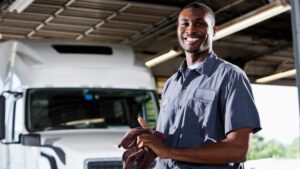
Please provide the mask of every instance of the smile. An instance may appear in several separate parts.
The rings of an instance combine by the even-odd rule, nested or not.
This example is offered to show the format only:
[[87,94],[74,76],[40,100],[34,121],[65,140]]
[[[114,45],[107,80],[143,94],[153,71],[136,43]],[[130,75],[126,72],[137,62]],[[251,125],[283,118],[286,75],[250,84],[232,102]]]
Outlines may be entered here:
[[198,38],[192,37],[188,37],[183,39],[187,40],[186,41],[190,42],[194,42],[200,39]]
[[185,39],[183,40],[190,44],[192,44],[200,40],[200,38],[198,37],[186,37],[182,38]]

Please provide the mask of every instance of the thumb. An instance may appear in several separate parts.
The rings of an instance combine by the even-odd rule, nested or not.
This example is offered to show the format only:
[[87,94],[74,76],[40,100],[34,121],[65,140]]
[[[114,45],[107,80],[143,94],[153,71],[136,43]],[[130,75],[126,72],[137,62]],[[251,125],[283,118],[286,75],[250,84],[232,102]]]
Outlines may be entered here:
[[139,116],[138,119],[139,124],[144,128],[149,128],[147,123],[146,122],[143,118],[144,117]]

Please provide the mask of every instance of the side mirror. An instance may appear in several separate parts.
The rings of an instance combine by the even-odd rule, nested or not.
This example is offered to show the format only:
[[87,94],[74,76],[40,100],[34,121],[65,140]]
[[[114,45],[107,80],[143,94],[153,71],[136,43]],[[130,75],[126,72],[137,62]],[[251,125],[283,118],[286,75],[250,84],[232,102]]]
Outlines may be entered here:
[[32,146],[40,146],[41,144],[41,136],[38,134],[27,134],[25,135],[21,135],[21,142],[23,145]]
[[5,137],[5,98],[2,94],[0,97],[0,140],[4,139]]

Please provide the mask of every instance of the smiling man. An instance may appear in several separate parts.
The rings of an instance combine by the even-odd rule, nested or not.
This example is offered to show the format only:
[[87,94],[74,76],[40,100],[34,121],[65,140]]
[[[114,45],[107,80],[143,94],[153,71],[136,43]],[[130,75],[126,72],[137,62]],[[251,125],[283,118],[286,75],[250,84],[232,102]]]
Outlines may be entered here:
[[[259,117],[253,98],[252,92],[249,81],[243,71],[238,67],[219,58],[213,51],[212,45],[214,36],[216,32],[214,12],[210,8],[203,4],[199,3],[191,3],[182,9],[179,15],[177,30],[178,40],[186,55],[186,59],[181,65],[178,71],[166,82],[162,95],[162,104],[157,127],[156,129],[166,135],[166,141],[162,142],[153,135],[141,135],[138,139],[139,147],[148,146],[159,156],[155,169],[239,169],[243,167],[242,163],[246,160],[246,157],[252,135],[261,129]],[[144,127],[148,127],[141,118],[139,123]]]

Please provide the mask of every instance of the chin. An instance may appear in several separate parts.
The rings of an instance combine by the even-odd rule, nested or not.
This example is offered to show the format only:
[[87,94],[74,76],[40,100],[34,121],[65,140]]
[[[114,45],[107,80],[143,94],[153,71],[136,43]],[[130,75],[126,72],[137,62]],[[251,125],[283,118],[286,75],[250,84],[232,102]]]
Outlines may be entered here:
[[202,53],[201,51],[197,50],[187,50],[185,51],[194,55],[196,55]]
[[194,55],[196,55],[201,54],[207,52],[208,53],[211,51],[208,49],[204,49],[202,50],[199,49],[195,50],[185,50],[185,51]]
[[200,49],[200,48],[187,47],[183,49],[185,50],[185,51],[189,53],[198,53]]

